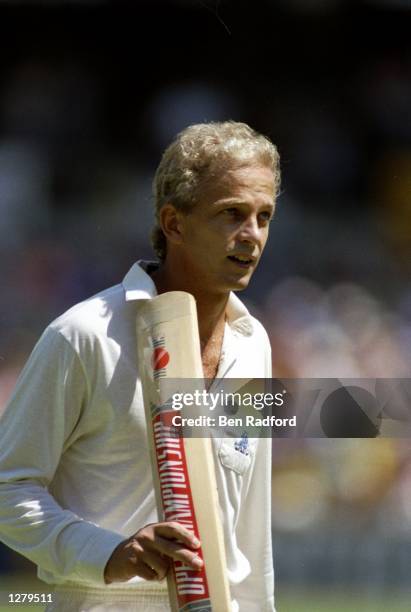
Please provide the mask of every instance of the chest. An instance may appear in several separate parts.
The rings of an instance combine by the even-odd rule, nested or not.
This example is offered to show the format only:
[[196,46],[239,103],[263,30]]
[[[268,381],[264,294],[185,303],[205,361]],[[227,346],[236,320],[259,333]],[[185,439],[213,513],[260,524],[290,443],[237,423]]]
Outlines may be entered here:
[[204,350],[202,353],[202,362],[204,377],[207,379],[214,379],[217,373],[220,360],[221,352],[221,343],[219,348],[215,347],[208,350]]
[[224,333],[224,329],[220,329],[218,333],[214,334],[201,348],[201,354],[204,377],[207,379],[213,379],[216,377],[221,357]]

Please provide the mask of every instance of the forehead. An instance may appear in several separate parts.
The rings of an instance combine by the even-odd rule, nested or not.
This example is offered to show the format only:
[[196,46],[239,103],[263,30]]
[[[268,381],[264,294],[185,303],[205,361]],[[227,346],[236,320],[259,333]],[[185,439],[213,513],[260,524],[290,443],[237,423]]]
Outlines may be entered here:
[[270,200],[274,200],[274,178],[273,171],[268,166],[255,165],[251,165],[223,171],[214,176],[207,179],[201,190],[201,200],[205,199],[214,201],[230,197],[243,196],[241,197],[261,195]]

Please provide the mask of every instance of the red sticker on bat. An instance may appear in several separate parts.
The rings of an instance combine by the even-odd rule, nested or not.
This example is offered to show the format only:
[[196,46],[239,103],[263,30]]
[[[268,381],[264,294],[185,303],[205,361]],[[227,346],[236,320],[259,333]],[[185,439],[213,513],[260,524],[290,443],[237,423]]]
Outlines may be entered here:
[[152,360],[152,364],[155,371],[165,368],[169,364],[170,356],[167,350],[162,347],[158,347],[154,349]]

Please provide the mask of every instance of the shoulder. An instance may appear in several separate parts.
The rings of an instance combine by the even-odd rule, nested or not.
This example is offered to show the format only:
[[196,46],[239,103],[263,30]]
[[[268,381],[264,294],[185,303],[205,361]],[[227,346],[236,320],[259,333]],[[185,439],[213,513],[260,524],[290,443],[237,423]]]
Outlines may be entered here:
[[265,377],[271,378],[271,359],[272,353],[270,340],[267,332],[265,328],[259,320],[251,315],[250,315],[250,320],[253,330],[252,336],[253,340],[253,345],[264,360]]
[[266,344],[270,347],[270,342],[268,334],[265,328],[261,322],[258,319],[251,315],[249,315],[253,329],[253,333],[255,334],[256,338],[260,340]]
[[107,336],[110,324],[114,316],[120,313],[122,309],[126,309],[126,303],[124,299],[124,291],[122,285],[120,284],[103,291],[75,305],[57,318],[49,325],[48,329],[57,333],[75,347],[80,342]]
[[245,305],[236,294],[232,293],[230,295],[227,311],[230,325],[234,330],[238,332],[246,339],[253,341],[263,342],[268,347],[270,347],[269,337],[264,327],[260,321],[250,313]]
[[251,314],[241,300],[233,294],[230,295],[229,308],[228,312],[230,325],[235,334],[237,345],[237,355],[236,366],[232,373],[237,377],[271,378],[272,370],[271,347],[269,338],[267,332],[261,322]]

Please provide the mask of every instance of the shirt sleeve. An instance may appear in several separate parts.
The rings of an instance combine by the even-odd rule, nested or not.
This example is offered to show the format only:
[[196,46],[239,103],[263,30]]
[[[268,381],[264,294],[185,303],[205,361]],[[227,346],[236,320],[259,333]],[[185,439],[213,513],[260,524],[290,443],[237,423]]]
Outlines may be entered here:
[[125,537],[85,520],[59,505],[47,489],[63,455],[75,437],[76,426],[86,406],[89,393],[87,379],[81,360],[68,341],[58,332],[52,328],[48,328],[34,349],[18,381],[13,395],[0,421],[0,539],[8,546],[26,557],[44,569],[60,575],[66,580],[104,584],[104,567],[114,549]]

